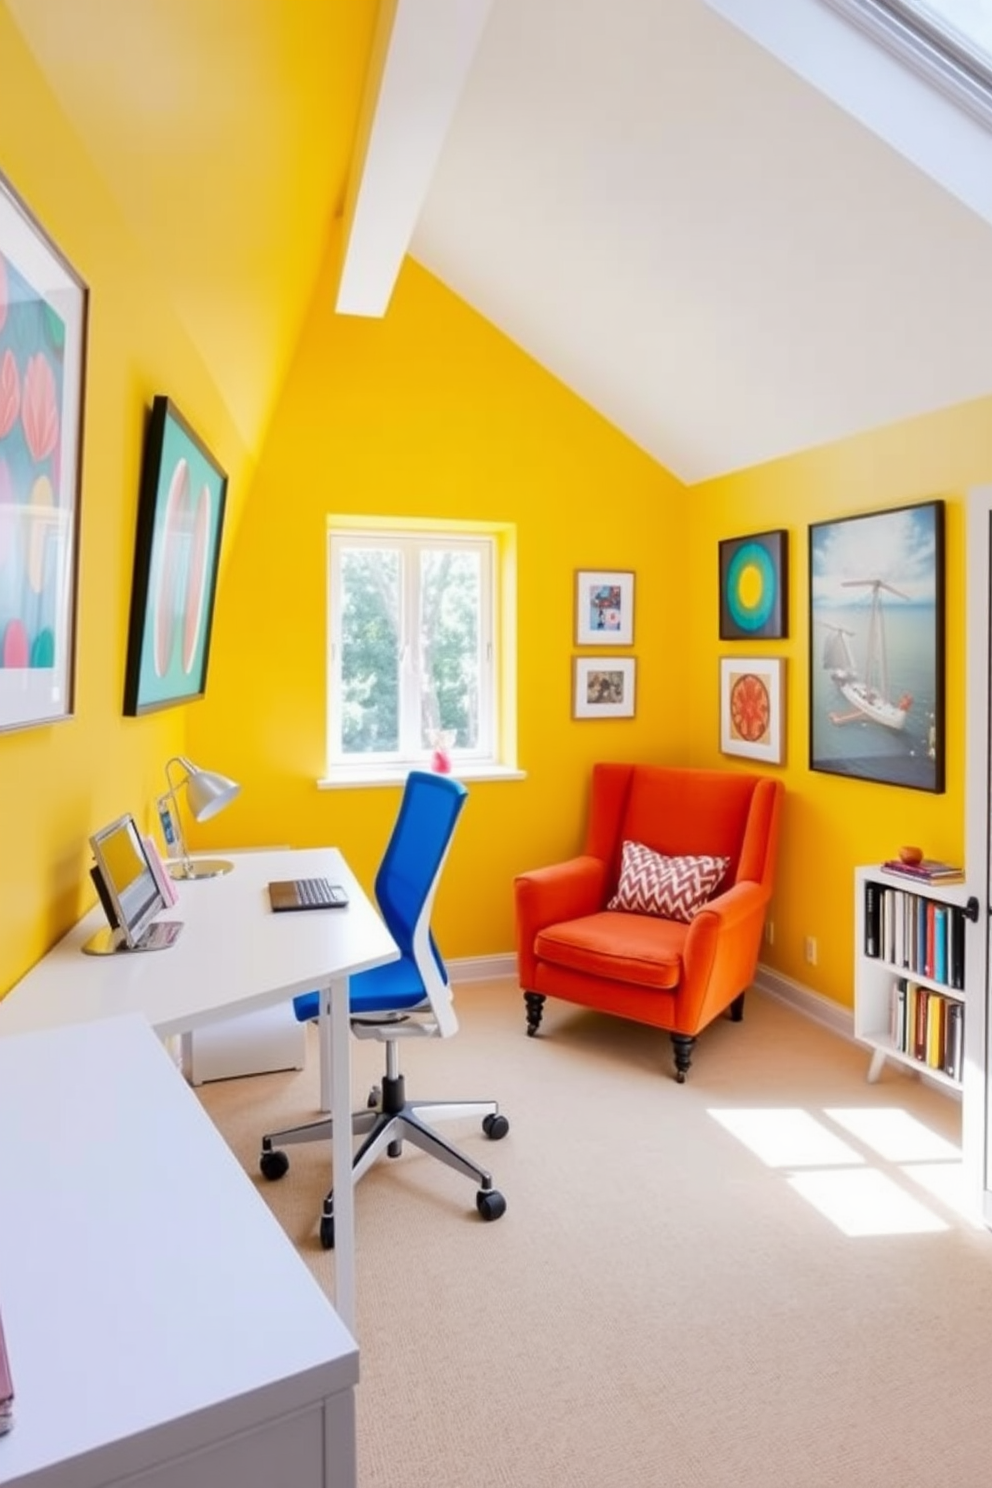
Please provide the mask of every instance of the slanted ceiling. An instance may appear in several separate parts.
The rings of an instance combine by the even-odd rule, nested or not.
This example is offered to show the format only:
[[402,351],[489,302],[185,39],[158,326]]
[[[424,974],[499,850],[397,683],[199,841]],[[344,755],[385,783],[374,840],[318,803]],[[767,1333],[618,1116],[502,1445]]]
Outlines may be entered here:
[[[495,0],[413,231],[412,255],[675,474],[689,483],[992,392],[992,228],[699,0]],[[375,23],[373,0],[4,0],[208,363],[249,445],[257,444],[298,331],[333,217],[342,210]]]

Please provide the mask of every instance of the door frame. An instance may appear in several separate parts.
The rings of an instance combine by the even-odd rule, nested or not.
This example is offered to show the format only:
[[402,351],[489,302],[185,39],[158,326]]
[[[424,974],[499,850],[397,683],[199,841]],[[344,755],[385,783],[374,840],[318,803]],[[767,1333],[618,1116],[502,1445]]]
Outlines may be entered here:
[[965,686],[965,857],[968,889],[978,897],[980,908],[977,926],[969,924],[966,949],[967,985],[962,1113],[962,1146],[968,1192],[981,1195],[981,1212],[986,1224],[992,1228],[992,1129],[987,1074],[992,1067],[988,1042],[992,1020],[989,1015],[990,854],[992,850],[992,718],[990,714],[990,677],[992,662],[992,484],[971,489],[966,497]]

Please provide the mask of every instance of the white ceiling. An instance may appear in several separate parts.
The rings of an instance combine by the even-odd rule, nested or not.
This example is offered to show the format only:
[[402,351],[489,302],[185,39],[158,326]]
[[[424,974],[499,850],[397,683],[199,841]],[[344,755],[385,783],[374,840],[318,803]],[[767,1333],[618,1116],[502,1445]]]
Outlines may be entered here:
[[413,238],[415,257],[684,481],[696,481],[992,392],[992,227],[698,0],[496,0]]
[[[992,226],[699,0],[494,0],[413,233],[412,255],[675,474],[690,483],[992,392]],[[250,444],[260,438],[279,376],[305,309],[331,217],[340,212],[373,29],[375,0],[0,0],[17,21],[52,88],[168,288]],[[163,180],[195,208],[196,231],[175,244],[174,196]]]

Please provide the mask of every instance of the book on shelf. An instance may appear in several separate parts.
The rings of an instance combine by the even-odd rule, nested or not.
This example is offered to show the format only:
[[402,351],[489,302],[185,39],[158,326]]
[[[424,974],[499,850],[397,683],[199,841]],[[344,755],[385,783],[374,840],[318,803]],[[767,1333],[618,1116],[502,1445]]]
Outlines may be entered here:
[[964,1009],[960,1001],[949,1002],[946,1012],[943,1071],[952,1078],[959,1081],[962,1077],[963,1059],[963,1031]]
[[881,864],[881,870],[888,874],[893,874],[919,883],[935,885],[961,883],[966,882],[963,868],[940,860],[924,858],[920,862],[913,864],[904,862],[900,859],[887,860]]
[[949,983],[947,952],[947,939],[948,909],[946,905],[935,905],[934,910],[934,937],[932,978],[936,981],[945,984]]
[[945,1025],[947,1000],[938,994],[931,992],[928,998],[927,1007],[926,1048],[926,1063],[930,1068],[941,1069],[944,1058]]
[[865,954],[872,958],[879,958],[880,952],[881,886],[869,880],[864,885],[864,924]]
[[964,973],[965,951],[965,930],[966,918],[963,910],[955,905],[950,908],[948,947],[949,975],[948,979],[951,987],[956,990],[964,990],[965,982]]

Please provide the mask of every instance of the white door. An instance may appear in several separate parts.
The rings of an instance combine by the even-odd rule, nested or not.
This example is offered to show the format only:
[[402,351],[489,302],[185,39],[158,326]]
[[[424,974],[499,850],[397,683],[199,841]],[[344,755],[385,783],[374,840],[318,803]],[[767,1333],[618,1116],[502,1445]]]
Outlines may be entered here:
[[989,1015],[992,920],[990,916],[992,869],[992,717],[990,713],[992,656],[992,485],[970,490],[967,505],[966,643],[966,864],[969,890],[977,897],[977,921],[969,923],[966,950],[965,1054],[962,1128],[965,1163],[972,1192],[980,1193],[984,1221],[992,1228],[992,1103],[988,1099],[987,1078],[992,1066],[989,1045],[992,1019]]

